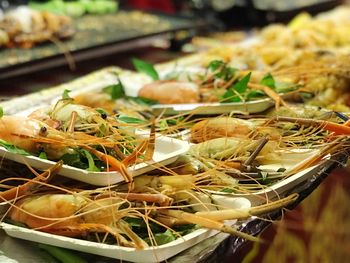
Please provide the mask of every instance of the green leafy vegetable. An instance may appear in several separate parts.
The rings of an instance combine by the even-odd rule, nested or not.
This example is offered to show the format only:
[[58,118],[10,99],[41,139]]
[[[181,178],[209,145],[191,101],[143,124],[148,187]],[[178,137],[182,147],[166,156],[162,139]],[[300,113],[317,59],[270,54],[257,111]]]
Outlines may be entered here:
[[44,152],[40,152],[39,157],[38,155],[39,158],[47,160],[48,159],[46,153]]
[[96,167],[93,157],[90,152],[87,151],[83,149],[81,151],[83,155],[87,158],[88,162],[88,169],[86,170],[91,171],[98,171],[96,172],[100,171],[100,169]]
[[0,118],[2,118],[4,114],[3,108],[1,106],[0,108]]
[[104,114],[104,115],[108,116],[108,114],[104,109],[100,108],[96,108],[96,111],[102,115]]
[[76,252],[73,252],[69,250],[53,246],[45,244],[38,244],[39,248],[44,250],[48,252],[51,255],[59,260],[63,263],[86,263],[88,262],[84,259],[76,255]]
[[159,126],[160,130],[166,130],[168,128],[168,124],[166,120],[164,120],[164,119],[160,121]]
[[260,82],[260,84],[271,88],[274,89],[275,89],[276,85],[275,81],[273,77],[269,72],[268,74],[266,74]]
[[135,97],[127,96],[126,98],[130,100],[134,101],[139,104],[141,105],[150,106],[157,104],[159,103],[155,100],[150,99],[142,97]]
[[72,99],[69,95],[69,94],[71,91],[72,90],[65,89],[62,95],[62,99]]
[[218,60],[214,60],[213,62],[212,60],[208,66],[208,69],[212,72],[215,78],[218,78],[223,79],[227,81],[231,79],[234,75],[237,70],[237,69],[227,66],[227,64],[222,61]]
[[221,192],[228,193],[232,193],[235,191],[233,189],[229,188],[224,188],[219,191]]
[[135,58],[133,58],[132,61],[133,65],[138,72],[146,74],[154,80],[159,80],[159,75],[153,65],[145,61]]
[[225,66],[225,63],[223,61],[219,60],[214,60],[210,62],[208,66],[208,70],[209,69],[212,71],[216,71]]
[[102,90],[111,96],[111,100],[116,100],[125,97],[125,90],[123,85],[119,78],[118,79],[118,83],[113,85],[110,85]]
[[244,95],[242,94],[247,91],[249,81],[251,76],[251,72],[250,72],[240,80],[232,85],[232,87],[228,89],[222,97],[223,101],[226,102],[237,102],[241,101],[241,98],[236,93]]
[[73,153],[71,154],[69,153],[62,155],[61,159],[65,165],[66,164],[77,168],[86,169],[90,168],[89,167],[88,164],[84,163],[81,158],[81,155],[78,153]]
[[4,147],[7,150],[12,153],[23,155],[29,155],[31,154],[26,151],[22,149],[17,147],[12,144],[0,139],[0,146]]
[[[145,241],[148,237],[148,228],[146,224],[143,219],[139,218],[126,217],[122,219],[126,222],[127,222],[134,232],[138,234],[140,237],[145,239]],[[153,233],[161,233],[165,231],[166,229],[157,224],[153,222],[148,222],[148,225],[151,229]]]
[[304,85],[297,85],[289,83],[283,82],[276,82],[275,85],[275,89],[277,93],[284,93],[289,92],[295,90],[299,88]]
[[120,115],[117,119],[122,122],[126,123],[135,124],[140,124],[145,123],[145,120],[140,119],[135,117],[131,117],[126,115]]
[[251,76],[251,72],[250,72],[240,80],[233,85],[233,89],[235,89],[239,94],[243,93],[247,90],[249,81]]
[[247,95],[247,100],[249,100],[253,98],[256,98],[266,96],[265,92],[261,90],[254,90],[250,91]]
[[188,234],[194,231],[195,230],[200,228],[200,226],[195,224],[186,224],[182,225],[176,225],[171,228],[178,233],[183,236],[184,235]]
[[168,229],[163,233],[156,233],[154,236],[155,241],[157,245],[162,245],[173,241],[176,240],[176,236],[173,233],[173,232]]

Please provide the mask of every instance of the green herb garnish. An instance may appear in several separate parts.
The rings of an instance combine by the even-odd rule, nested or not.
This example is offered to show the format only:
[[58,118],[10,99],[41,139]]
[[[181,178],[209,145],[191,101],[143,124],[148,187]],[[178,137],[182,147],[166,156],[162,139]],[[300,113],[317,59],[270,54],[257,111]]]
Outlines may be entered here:
[[251,72],[250,72],[240,80],[232,85],[232,87],[228,89],[222,97],[224,103],[225,102],[237,102],[242,101],[241,97],[237,95],[237,93],[241,95],[247,90],[249,81],[251,76]]
[[224,188],[219,191],[221,192],[228,193],[232,193],[235,191],[233,189],[229,188]]
[[227,64],[222,61],[218,60],[213,60],[215,61],[211,61],[207,68],[211,71],[215,78],[217,78],[222,79],[227,81],[231,79],[233,79],[232,78],[237,70],[237,69],[227,66]]
[[47,154],[44,152],[40,152],[39,156],[37,156],[41,159],[48,160]]
[[260,84],[268,87],[274,89],[276,88],[276,84],[274,79],[272,75],[269,73],[267,74],[266,74],[260,82]]
[[141,105],[150,106],[157,104],[158,104],[158,101],[142,97],[135,97],[127,96],[125,97],[129,100],[131,100]]
[[30,153],[29,153],[23,149],[17,147],[12,144],[0,139],[0,146],[4,147],[6,150],[12,153],[23,155],[30,155]]
[[96,168],[95,162],[92,155],[91,154],[91,153],[83,149],[81,151],[84,156],[85,156],[88,161],[88,166],[87,170],[89,171],[93,171],[98,172],[101,170],[97,167]]
[[145,120],[140,119],[135,117],[131,117],[126,115],[120,115],[117,119],[122,122],[126,123],[135,124],[140,124],[145,123]]
[[68,99],[72,99],[69,95],[69,94],[71,91],[72,90],[65,89],[62,95],[62,99],[65,99],[63,100]]
[[146,74],[154,80],[159,80],[159,75],[154,66],[151,64],[145,61],[135,58],[133,58],[132,61],[133,65],[138,72]]
[[118,79],[118,83],[116,84],[105,87],[103,90],[105,92],[111,96],[111,100],[116,100],[125,97],[125,90],[123,85],[119,78]]

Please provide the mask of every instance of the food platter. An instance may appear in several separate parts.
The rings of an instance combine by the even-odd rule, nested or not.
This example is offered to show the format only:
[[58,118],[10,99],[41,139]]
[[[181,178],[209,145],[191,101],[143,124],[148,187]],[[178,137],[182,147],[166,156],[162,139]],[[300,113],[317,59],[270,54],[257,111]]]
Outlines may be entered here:
[[190,113],[194,115],[216,115],[228,113],[240,114],[257,113],[263,112],[271,107],[275,104],[272,99],[268,98],[264,99],[246,102],[232,103],[207,103],[185,104],[164,104],[154,105],[151,107],[153,112],[157,115],[165,114],[166,115],[170,115],[183,114]]
[[[0,223],[0,227],[10,236],[17,238],[56,246],[94,254],[127,261],[136,262],[160,262],[168,259],[182,251],[187,249],[200,242],[218,233],[216,230],[209,230],[202,228],[166,244],[140,250],[113,245],[103,244],[77,239],[54,235],[5,223]],[[219,198],[221,203],[230,206],[230,208],[242,209],[250,207],[250,202],[244,198],[229,199],[223,200],[220,196]],[[230,224],[235,224],[235,221],[230,221]]]
[[143,13],[139,11],[120,11],[115,14],[96,15],[87,15],[77,19],[74,23],[74,26],[76,31],[75,35],[59,44],[50,43],[37,46],[31,49],[22,49],[18,48],[2,50],[0,58],[0,78],[8,77],[32,71],[64,64],[68,63],[64,55],[67,51],[77,61],[82,60],[91,59],[102,54],[109,54],[118,51],[125,50],[138,45],[146,45],[156,37],[167,37],[168,33],[184,29],[195,27],[199,25],[185,18],[147,13]]
[[[156,137],[155,150],[152,160],[144,163],[135,164],[128,168],[128,171],[134,176],[136,176],[148,172],[161,166],[169,164],[175,161],[179,155],[185,153],[189,147],[188,143],[180,140],[163,136]],[[59,173],[63,176],[80,181],[88,183],[92,185],[100,186],[104,186],[118,183],[123,181],[123,178],[119,172],[94,172],[77,168],[64,164]],[[6,158],[21,163],[26,164],[41,170],[46,170],[53,166],[55,162],[34,156],[27,156],[21,155],[7,151],[4,147],[0,147],[0,154],[1,158]]]
[[287,177],[265,188],[265,189],[250,193],[251,194],[233,194],[223,193],[211,191],[213,193],[222,195],[235,197],[239,196],[244,197],[250,200],[254,206],[262,203],[267,198],[270,200],[274,200],[279,198],[281,196],[285,196],[292,189],[300,185],[309,180],[316,178],[320,171],[321,171],[333,164],[333,160],[327,158],[316,165],[307,168],[301,171]]
[[[290,109],[284,99],[288,92],[299,92],[300,82],[284,82],[261,69],[260,74],[250,79],[253,69],[237,69],[233,67],[235,61],[215,61],[202,67],[207,73],[190,76],[184,81],[178,76],[167,79],[161,65],[156,65],[160,75],[155,78],[134,66],[141,74],[117,68],[107,68],[70,83],[3,103],[5,114],[2,118],[3,123],[11,117],[20,118],[43,107],[42,116],[30,115],[29,119],[45,123],[35,135],[14,132],[2,139],[17,147],[10,137],[33,138],[35,149],[28,151],[39,156],[44,153],[43,158],[19,155],[0,148],[0,156],[43,170],[48,169],[55,163],[44,159],[59,160],[64,155],[54,158],[49,151],[52,145],[72,151],[77,155],[84,151],[88,151],[79,164],[88,162],[88,169],[98,171],[114,168],[107,157],[135,164],[127,168],[131,176],[122,169],[114,169],[122,172],[92,172],[64,165],[60,172],[63,176],[86,183],[57,178],[47,182],[45,177],[6,178],[1,186],[2,208],[10,206],[0,226],[9,236],[112,258],[136,262],[157,262],[169,259],[179,253],[221,232],[230,234],[237,238],[256,241],[255,235],[261,231],[236,231],[261,217],[278,218],[283,207],[290,208],[302,199],[298,190],[308,188],[312,182],[322,180],[321,175],[337,166],[339,152],[344,154],[350,129],[346,125],[347,118],[342,119],[333,112],[323,115],[293,116],[297,112],[278,113],[278,106]],[[163,82],[192,83],[197,87],[197,101],[213,101],[209,103],[158,104],[158,99],[143,97],[152,101],[144,109],[130,108],[129,123],[119,118],[125,113],[115,104],[132,97],[142,98],[139,91],[149,84],[158,84]],[[92,98],[89,92],[101,94],[112,104],[112,110],[100,106],[92,106],[79,102],[77,97],[83,95]],[[175,233],[179,226],[188,226],[191,233],[185,231],[182,237],[159,243],[155,236],[164,234],[165,229]],[[168,63],[170,71],[179,64],[191,72],[191,63],[202,59],[200,55]],[[150,161],[139,163],[149,157],[145,149],[153,144],[151,135],[155,135],[155,152]],[[247,115],[251,113],[262,113],[276,103],[276,110],[270,115]],[[150,140],[139,138],[135,127],[149,128],[150,133],[140,135]],[[190,133],[188,138],[176,139],[163,134],[177,134]],[[56,215],[55,204],[62,203],[65,209],[59,209],[64,215]],[[15,180],[25,180],[24,187],[12,185]],[[321,64],[325,72],[333,62],[333,57],[328,64]],[[75,238],[66,237],[73,229]],[[117,89],[117,96],[113,98],[112,89]],[[60,139],[49,141],[55,135]],[[299,73],[299,69],[287,74]],[[214,118],[208,115],[222,115]],[[89,107],[89,111],[79,114]],[[235,116],[236,112],[245,116]],[[31,217],[22,217],[23,213]],[[108,186],[99,188],[93,186]]]

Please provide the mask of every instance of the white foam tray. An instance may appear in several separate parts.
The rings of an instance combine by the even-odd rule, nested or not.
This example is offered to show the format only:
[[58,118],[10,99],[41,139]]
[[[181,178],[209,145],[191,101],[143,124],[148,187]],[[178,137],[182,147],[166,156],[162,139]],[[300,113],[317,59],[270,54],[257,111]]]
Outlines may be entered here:
[[[188,151],[189,147],[188,143],[180,140],[163,136],[156,136],[155,151],[152,160],[147,162],[136,164],[128,168],[129,172],[134,176],[136,176],[152,170],[161,165],[166,165],[175,161],[179,155]],[[93,172],[77,168],[67,165],[63,165],[59,172],[59,174],[69,178],[88,183],[93,185],[102,186],[118,183],[124,180],[120,173],[114,171],[112,172]],[[50,168],[55,162],[43,159],[33,156],[25,156],[9,152],[4,148],[0,146],[0,158],[6,158],[20,163],[27,164],[35,168],[42,170]]]
[[[245,194],[227,193],[212,191],[208,192],[226,196],[237,197],[244,197],[250,200],[254,206],[266,202],[266,200],[273,200],[282,197],[290,191],[295,187],[300,184],[311,178],[316,177],[318,173],[326,166],[332,162],[331,155],[327,155],[317,164],[302,170],[285,178],[278,181],[270,186],[267,186],[265,189]],[[289,153],[282,159],[280,164],[271,164],[258,167],[264,169],[276,170],[280,168],[285,168],[287,172],[303,163],[308,162],[314,155],[319,153],[319,150],[307,151],[309,150],[304,151],[300,149]]]
[[[123,260],[134,262],[158,262],[166,260],[177,254],[210,237],[218,233],[216,230],[200,229],[196,230],[193,232],[164,245],[152,247],[141,250],[113,245],[104,244],[66,237],[50,234],[5,223],[0,223],[0,227],[10,236],[17,238],[60,247],[108,257]],[[244,198],[224,198],[219,196],[217,200],[213,199],[220,205],[226,206],[229,208],[246,208],[250,207],[250,202]],[[234,224],[236,221],[230,221],[230,224]]]

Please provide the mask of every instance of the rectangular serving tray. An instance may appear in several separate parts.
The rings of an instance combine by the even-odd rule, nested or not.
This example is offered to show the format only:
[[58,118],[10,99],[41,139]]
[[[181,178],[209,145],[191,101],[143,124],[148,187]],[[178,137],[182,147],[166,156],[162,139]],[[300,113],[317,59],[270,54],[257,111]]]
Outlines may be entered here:
[[[210,230],[202,228],[166,244],[152,247],[141,250],[133,248],[123,247],[116,245],[111,245],[94,242],[73,238],[55,235],[17,226],[2,222],[0,226],[9,236],[17,238],[31,241],[60,247],[108,257],[133,262],[160,262],[168,259],[177,254],[214,235],[219,232],[215,230]],[[218,196],[218,203],[233,209],[246,208],[250,208],[250,202],[244,198],[227,198]],[[228,224],[232,225],[236,223],[236,220],[229,220]]]
[[[189,149],[189,145],[187,142],[176,139],[163,136],[157,136],[156,138],[154,155],[151,161],[136,164],[128,168],[129,172],[134,176],[142,174],[152,170],[160,166],[169,164],[175,161],[179,155],[185,153]],[[59,174],[69,178],[84,182],[98,186],[104,186],[121,182],[124,180],[120,173],[115,171],[111,172],[93,172],[77,168],[67,165],[63,165],[59,172]],[[35,168],[42,170],[47,169],[54,165],[55,162],[34,156],[27,156],[21,155],[7,151],[4,147],[0,147],[0,157],[9,159],[20,163],[27,164]]]

